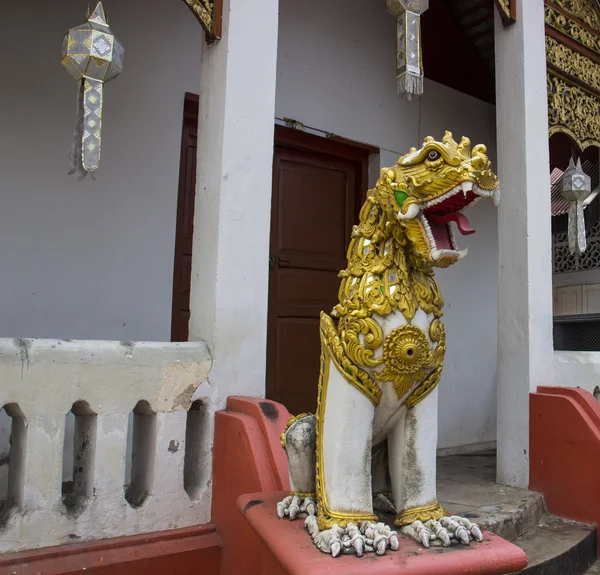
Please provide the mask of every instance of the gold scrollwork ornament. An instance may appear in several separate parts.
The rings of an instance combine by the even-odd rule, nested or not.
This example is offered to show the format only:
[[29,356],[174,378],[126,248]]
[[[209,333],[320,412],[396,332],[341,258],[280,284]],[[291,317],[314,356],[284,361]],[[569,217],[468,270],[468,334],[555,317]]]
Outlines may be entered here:
[[548,104],[549,114],[549,135],[560,132],[567,134],[577,143],[581,150],[593,145],[600,146],[600,100],[594,95],[560,77],[548,70],[547,75]]
[[599,54],[600,54],[600,36],[594,33],[568,17],[554,9],[546,3],[545,8],[545,20],[546,24],[587,48]]
[[206,34],[206,39],[209,43],[221,37],[222,0],[183,0],[194,14],[204,29]]
[[573,16],[580,19],[592,28],[600,32],[600,15],[597,10],[597,6],[595,0],[550,0],[555,4]]
[[589,58],[571,49],[550,36],[546,36],[546,52],[548,64],[554,66],[560,71],[585,83],[593,90],[600,92],[600,65],[593,61]]

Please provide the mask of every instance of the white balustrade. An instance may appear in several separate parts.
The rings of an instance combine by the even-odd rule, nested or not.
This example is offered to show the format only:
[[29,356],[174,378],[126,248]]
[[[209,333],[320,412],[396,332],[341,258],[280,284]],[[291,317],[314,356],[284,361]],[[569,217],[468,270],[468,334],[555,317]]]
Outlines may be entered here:
[[217,403],[216,394],[207,377],[212,364],[205,342],[170,343],[0,339],[0,522],[0,553],[170,529],[208,522],[210,518],[210,485],[213,418]]

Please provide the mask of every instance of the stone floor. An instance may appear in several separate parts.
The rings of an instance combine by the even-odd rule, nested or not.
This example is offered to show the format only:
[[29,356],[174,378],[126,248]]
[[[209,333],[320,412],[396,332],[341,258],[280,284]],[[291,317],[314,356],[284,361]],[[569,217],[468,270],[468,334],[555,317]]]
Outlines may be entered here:
[[590,568],[586,575],[600,575],[600,562],[597,562],[595,565]]
[[595,564],[597,544],[595,527],[553,516],[547,513],[542,495],[531,491],[495,484],[496,466],[495,452],[481,452],[473,455],[450,456],[438,458],[438,498],[449,513],[463,515],[478,523],[481,527],[499,535],[521,547],[528,555],[529,565],[522,575],[600,575],[600,562]]
[[484,528],[512,541],[524,533],[537,523],[545,512],[543,497],[539,493],[497,484],[495,480],[496,472],[496,452],[482,452],[471,455],[457,455],[438,458],[438,499],[450,513],[464,515]]

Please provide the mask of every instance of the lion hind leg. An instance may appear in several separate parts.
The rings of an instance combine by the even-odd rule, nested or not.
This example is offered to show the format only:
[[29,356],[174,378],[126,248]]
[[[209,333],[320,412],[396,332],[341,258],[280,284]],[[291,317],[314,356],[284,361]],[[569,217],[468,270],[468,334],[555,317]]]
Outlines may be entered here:
[[430,544],[448,546],[454,541],[466,545],[473,541],[482,541],[481,531],[476,524],[465,518],[448,516],[437,500],[436,489],[436,466],[438,391],[436,387],[432,392],[415,405],[407,410],[404,431],[404,449],[402,469],[403,484],[402,505],[396,500],[398,506],[402,511],[394,523],[401,528],[403,532],[428,548]]
[[316,420],[314,415],[304,414],[291,419],[282,437],[282,444],[287,454],[291,493],[278,504],[277,509],[278,516],[282,519],[286,517],[292,520],[298,517],[316,515],[315,467],[316,463]]

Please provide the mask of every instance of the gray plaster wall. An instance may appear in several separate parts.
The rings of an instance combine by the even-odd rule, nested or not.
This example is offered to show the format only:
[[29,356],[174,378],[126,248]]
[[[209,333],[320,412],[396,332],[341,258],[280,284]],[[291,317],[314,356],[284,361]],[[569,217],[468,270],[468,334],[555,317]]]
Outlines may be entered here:
[[68,175],[69,151],[75,118],[76,84],[60,64],[62,39],[67,29],[85,22],[87,2],[80,0],[32,0],[28,2],[5,2],[0,21],[0,35],[8,49],[4,60],[0,96],[0,245],[0,270],[0,333],[7,337],[56,337],[61,338],[169,341],[170,333],[174,244],[183,101],[185,91],[198,93],[201,48],[203,41],[201,27],[183,2],[174,0],[103,0],[110,26],[125,46],[125,69],[121,76],[106,86],[102,162],[95,181],[78,182]]
[[[485,143],[494,162],[496,157],[495,107],[430,81],[426,81],[424,97],[411,103],[397,97],[395,73],[395,20],[387,13],[385,3],[368,0],[304,0],[280,0],[280,18],[276,114],[278,118],[293,118],[307,126],[380,147],[380,157],[371,162],[371,183],[381,167],[391,165],[412,146],[418,146],[426,135],[442,138],[445,130],[453,131],[456,138],[466,134],[475,143]],[[498,252],[497,215],[491,202],[481,202],[468,213],[477,234],[467,237],[459,236],[459,245],[469,247],[469,256],[453,268],[438,271],[437,277],[446,301],[445,314],[448,348],[440,390],[439,422],[440,426],[439,447],[445,449],[480,444],[487,446],[496,439],[496,377]]]

